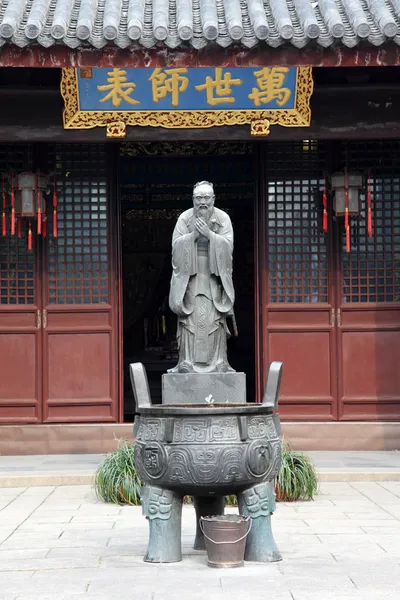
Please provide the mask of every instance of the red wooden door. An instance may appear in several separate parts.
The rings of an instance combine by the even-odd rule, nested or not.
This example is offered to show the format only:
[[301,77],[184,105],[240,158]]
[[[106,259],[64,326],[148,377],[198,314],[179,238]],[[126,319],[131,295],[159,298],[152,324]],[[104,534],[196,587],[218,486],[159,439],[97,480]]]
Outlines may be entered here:
[[[42,417],[42,384],[41,373],[42,366],[41,343],[42,335],[40,326],[41,292],[38,266],[41,258],[35,245],[33,251],[28,251],[26,237],[10,236],[10,221],[8,217],[7,224],[7,237],[0,236],[0,423],[40,422]],[[28,146],[0,146],[0,164],[1,180],[13,169],[23,170],[30,169],[32,162],[32,152]]]
[[[400,142],[336,143],[330,146],[315,142],[269,144],[263,148],[260,163],[264,183],[261,192],[261,237],[259,245],[259,266],[261,277],[261,349],[264,381],[268,363],[273,360],[283,360],[285,373],[281,389],[280,412],[283,418],[298,420],[395,420],[400,418],[400,372],[398,365],[400,344]],[[373,238],[367,237],[365,196],[360,218],[353,222],[351,253],[346,253],[342,219],[333,219],[330,213],[328,234],[323,234],[320,195],[323,185],[322,174],[345,169],[365,173],[372,171]]]
[[373,238],[367,236],[365,199],[362,211],[364,218],[355,221],[352,227],[351,253],[346,253],[342,222],[337,224],[338,255],[337,284],[336,288],[339,380],[339,419],[344,420],[397,420],[400,416],[400,373],[399,364],[400,342],[400,216],[399,141],[382,143],[342,144],[340,150],[340,165],[342,169],[346,164],[350,170],[365,172],[372,171],[371,188],[373,223]]
[[40,307],[41,301],[37,275],[37,267],[38,257],[36,252],[28,252],[26,239],[20,239],[16,236],[0,237],[0,417],[0,423],[40,422],[42,417],[42,407],[41,396],[42,392],[41,377],[42,361],[41,350]]
[[328,239],[321,229],[321,222],[315,193],[322,183],[322,172],[321,155],[315,142],[302,142],[295,144],[270,144],[264,146],[260,165],[265,183],[262,195],[263,205],[262,212],[265,216],[264,237],[261,241],[260,262],[264,302],[262,302],[263,368],[262,380],[265,381],[267,365],[272,359],[284,362],[284,375],[280,397],[280,414],[284,417],[295,419],[331,420],[337,417],[335,330],[332,317],[334,309],[334,292],[329,274],[331,257],[328,248]]
[[112,206],[108,196],[108,173],[105,147],[96,145],[73,145],[56,148],[58,192],[58,236],[55,240],[50,233],[46,247],[46,275],[43,279],[43,363],[43,422],[99,422],[116,421],[118,417],[118,371],[116,346],[114,265],[111,240]]
[[109,191],[109,170],[104,145],[65,145],[42,148],[35,153],[30,146],[19,149],[0,148],[0,163],[5,164],[7,170],[20,171],[40,167],[43,172],[56,170],[58,202],[58,236],[54,239],[52,228],[52,207],[48,206],[47,237],[33,235],[33,250],[28,251],[26,236],[0,236],[0,357],[1,373],[0,396],[0,423],[32,422],[108,422],[118,420],[118,368],[116,334],[116,265],[112,227],[116,226]]

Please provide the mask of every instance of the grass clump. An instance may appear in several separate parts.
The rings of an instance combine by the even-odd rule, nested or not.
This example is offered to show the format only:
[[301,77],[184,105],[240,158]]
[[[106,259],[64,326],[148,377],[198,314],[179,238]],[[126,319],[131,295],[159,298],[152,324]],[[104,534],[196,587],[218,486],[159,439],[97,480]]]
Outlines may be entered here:
[[311,500],[318,491],[318,477],[311,458],[301,452],[292,450],[287,442],[282,440],[282,466],[276,484],[276,491],[277,501]]
[[141,505],[141,491],[142,485],[135,468],[134,459],[134,444],[124,440],[119,440],[118,446],[116,450],[106,456],[104,461],[99,467],[96,473],[94,485],[97,497],[104,501],[118,504]]

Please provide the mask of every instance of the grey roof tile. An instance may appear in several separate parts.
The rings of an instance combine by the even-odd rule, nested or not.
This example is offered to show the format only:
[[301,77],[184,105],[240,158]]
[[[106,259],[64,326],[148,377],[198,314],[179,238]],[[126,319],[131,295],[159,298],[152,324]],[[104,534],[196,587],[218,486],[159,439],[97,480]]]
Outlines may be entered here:
[[265,45],[275,48],[284,44],[302,48],[311,43],[324,47],[341,44],[352,48],[364,41],[378,47],[390,39],[400,46],[400,0],[0,0],[0,44],[11,43],[21,47],[36,43],[46,48],[56,44],[66,45],[71,48],[86,47],[102,48],[108,44],[122,48],[142,46],[149,49],[157,44],[173,49],[180,46],[193,47],[199,50],[210,44],[216,44],[223,48],[233,45],[250,48]]

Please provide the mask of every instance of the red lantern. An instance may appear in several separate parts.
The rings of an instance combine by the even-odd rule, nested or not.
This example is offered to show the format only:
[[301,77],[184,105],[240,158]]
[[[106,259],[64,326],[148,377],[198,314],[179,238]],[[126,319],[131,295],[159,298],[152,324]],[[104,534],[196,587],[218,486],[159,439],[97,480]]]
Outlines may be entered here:
[[332,176],[332,188],[335,194],[334,202],[333,206],[336,216],[344,216],[344,226],[346,238],[346,252],[350,252],[351,248],[350,231],[350,216],[355,217],[359,215],[361,211],[360,192],[362,188],[362,175],[358,173],[348,173],[346,169],[344,173],[334,173]]
[[[33,229],[36,228],[37,235],[47,236],[47,221],[45,196],[49,182],[49,178],[39,173],[24,172],[19,174],[12,173],[2,177],[2,235],[7,236],[7,212],[6,190],[5,181],[8,185],[7,192],[10,194],[11,200],[9,207],[11,208],[11,235],[17,234],[20,239],[22,236],[23,221],[27,222],[26,228],[28,235],[28,249],[32,251],[33,245]],[[54,218],[53,227],[53,231],[54,237],[57,237],[57,205],[56,182],[54,176],[53,209],[53,214]]]
[[[32,220],[37,219],[37,234],[42,235],[42,224],[46,209],[44,197],[44,192],[47,187],[47,178],[39,173],[37,174],[26,172],[17,175],[16,180],[16,198],[15,205],[18,222],[18,233],[20,237],[21,226],[20,223],[22,219],[29,219],[28,226],[28,249],[32,250]],[[12,184],[12,195],[14,192],[14,188]]]

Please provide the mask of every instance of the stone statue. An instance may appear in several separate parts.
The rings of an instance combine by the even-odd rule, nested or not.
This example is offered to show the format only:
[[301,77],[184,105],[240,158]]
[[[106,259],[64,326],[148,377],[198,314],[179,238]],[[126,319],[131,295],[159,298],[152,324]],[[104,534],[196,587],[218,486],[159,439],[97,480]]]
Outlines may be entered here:
[[214,206],[215,196],[212,183],[203,181],[196,184],[193,191],[193,208],[186,211],[179,217],[173,233],[172,246],[172,261],[173,271],[170,289],[169,304],[172,311],[178,316],[177,337],[179,352],[179,363],[169,372],[176,373],[219,373],[234,372],[227,361],[227,340],[230,335],[227,325],[227,316],[233,316],[234,290],[232,278],[233,229],[229,215]]

